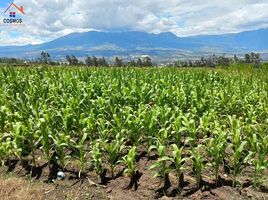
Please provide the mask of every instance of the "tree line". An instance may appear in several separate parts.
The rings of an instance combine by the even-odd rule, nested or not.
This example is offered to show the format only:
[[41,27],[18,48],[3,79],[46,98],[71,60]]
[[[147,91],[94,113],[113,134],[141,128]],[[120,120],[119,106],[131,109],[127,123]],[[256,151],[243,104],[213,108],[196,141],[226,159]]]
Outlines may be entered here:
[[244,64],[251,64],[255,67],[259,67],[261,63],[260,53],[253,53],[253,52],[249,54],[245,54],[244,58],[240,58],[235,55],[233,57],[219,56],[213,55],[206,58],[205,57],[201,57],[200,59],[192,61],[192,60],[183,61],[179,60],[174,62],[174,63],[169,65],[169,66],[178,67],[210,67],[215,68],[213,67],[220,66],[227,67],[233,64],[239,64],[237,63]]
[[153,65],[151,58],[147,56],[142,59],[140,58],[137,59],[137,61],[133,60],[132,60],[128,62],[124,62],[122,58],[116,57],[115,58],[113,64],[109,64],[104,57],[98,58],[94,56],[91,57],[87,55],[84,61],[80,61],[73,55],[67,55],[66,58],[67,64],[71,66],[84,66],[103,67],[125,67],[129,66],[134,67],[152,67]]
[[[129,61],[125,61],[121,58],[115,56],[113,63],[109,63],[104,57],[99,58],[94,56],[86,56],[84,60],[80,60],[74,55],[68,55],[65,57],[65,61],[61,62],[57,61],[53,61],[49,53],[42,51],[39,58],[32,61],[14,58],[0,58],[0,63],[13,64],[23,65],[28,63],[33,64],[56,65],[82,66],[95,67],[150,67],[154,66],[152,59],[148,56],[144,56],[137,59]],[[167,64],[166,66],[173,67],[210,67],[223,66],[227,67],[231,65],[236,63],[247,64],[251,64],[256,67],[260,66],[261,62],[260,53],[253,53],[244,54],[244,58],[240,58],[235,55],[232,57],[226,57],[225,55],[219,56],[214,55],[207,57],[202,57],[196,60],[178,60],[172,63]]]

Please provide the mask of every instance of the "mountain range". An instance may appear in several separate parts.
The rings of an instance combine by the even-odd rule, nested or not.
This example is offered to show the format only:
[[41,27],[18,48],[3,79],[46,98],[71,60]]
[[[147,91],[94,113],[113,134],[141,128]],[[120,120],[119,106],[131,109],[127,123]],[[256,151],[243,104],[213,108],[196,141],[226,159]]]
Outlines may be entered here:
[[172,33],[168,32],[157,34],[133,31],[131,32],[100,32],[94,31],[79,33],[72,33],[49,42],[36,45],[14,46],[0,46],[0,57],[31,58],[35,58],[39,56],[42,51],[47,51],[54,59],[63,59],[67,54],[72,54],[78,57],[93,56],[102,56],[111,58],[115,56],[128,57],[128,58],[143,55],[149,55],[156,58],[174,58],[179,56],[183,57],[184,56],[190,57],[195,55],[216,54],[220,54],[224,53],[229,54],[241,54],[252,51],[259,52],[268,52],[268,29],[260,29],[258,30],[220,35],[201,35],[186,37],[179,37]]

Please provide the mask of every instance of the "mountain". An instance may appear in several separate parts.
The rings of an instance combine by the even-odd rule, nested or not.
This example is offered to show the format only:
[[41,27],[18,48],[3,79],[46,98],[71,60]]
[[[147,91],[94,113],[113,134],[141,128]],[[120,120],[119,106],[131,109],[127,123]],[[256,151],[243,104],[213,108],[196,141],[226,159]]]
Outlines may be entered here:
[[37,45],[15,46],[0,46],[0,57],[34,58],[39,56],[41,51],[45,51],[51,54],[55,58],[63,58],[68,54],[73,54],[79,57],[84,57],[85,55],[110,57],[117,56],[128,57],[141,55],[145,54],[154,57],[160,57],[171,58],[179,55],[186,56],[216,53],[243,53],[253,51],[266,52],[268,49],[268,29],[257,30],[231,34],[217,35],[205,35],[186,37],[178,37],[172,33],[168,32],[157,34],[133,31],[134,32],[101,32],[93,31],[81,33],[73,33],[54,40],[52,41]]
[[264,51],[268,50],[268,29],[258,29],[260,30],[248,31],[238,33],[219,35],[208,35],[200,36],[188,37],[188,39],[195,40],[195,42],[201,44],[212,47],[221,48],[223,52],[224,51],[242,51],[246,52],[251,51]]

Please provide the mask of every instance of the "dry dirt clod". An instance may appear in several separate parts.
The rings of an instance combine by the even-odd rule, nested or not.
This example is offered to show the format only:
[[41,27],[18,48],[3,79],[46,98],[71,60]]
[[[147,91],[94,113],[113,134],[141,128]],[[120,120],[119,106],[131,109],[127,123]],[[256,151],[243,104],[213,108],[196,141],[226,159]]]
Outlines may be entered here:
[[90,186],[95,186],[93,187],[97,186],[97,184],[89,179],[88,177],[87,179],[88,181]]
[[112,192],[112,188],[107,188],[106,191],[107,193],[111,193]]
[[173,199],[166,196],[164,196],[160,199],[163,200],[168,200]]

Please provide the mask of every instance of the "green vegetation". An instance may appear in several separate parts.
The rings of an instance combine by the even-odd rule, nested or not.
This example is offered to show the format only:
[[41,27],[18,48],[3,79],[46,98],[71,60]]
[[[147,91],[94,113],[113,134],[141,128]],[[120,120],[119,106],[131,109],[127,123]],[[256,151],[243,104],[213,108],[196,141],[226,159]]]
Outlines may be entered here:
[[[268,67],[257,68],[242,67],[213,69],[137,68],[52,68],[45,67],[33,68],[14,68],[4,67],[0,68],[0,157],[2,165],[13,159],[23,160],[28,154],[34,167],[39,164],[35,157],[37,151],[42,153],[42,158],[48,162],[49,168],[56,162],[64,171],[70,163],[76,161],[80,166],[76,172],[87,174],[91,165],[100,177],[108,170],[110,178],[117,178],[118,165],[125,165],[124,172],[133,180],[138,168],[139,164],[136,157],[147,154],[149,159],[155,155],[152,165],[147,166],[147,170],[152,170],[157,177],[161,177],[166,188],[170,185],[169,174],[173,173],[178,180],[179,188],[183,187],[184,174],[189,171],[195,176],[197,189],[202,187],[204,172],[207,168],[211,169],[216,186],[222,176],[226,173],[232,177],[234,187],[239,184],[239,177],[245,168],[252,167],[252,181],[257,187],[262,184],[262,173],[268,168],[268,136]],[[229,172],[224,172],[222,168],[229,168]],[[143,149],[146,154],[140,154]]]

